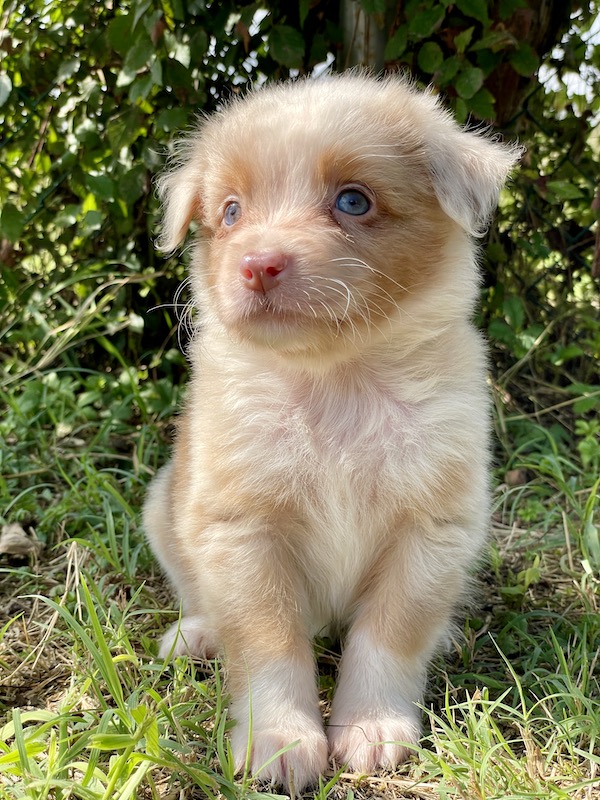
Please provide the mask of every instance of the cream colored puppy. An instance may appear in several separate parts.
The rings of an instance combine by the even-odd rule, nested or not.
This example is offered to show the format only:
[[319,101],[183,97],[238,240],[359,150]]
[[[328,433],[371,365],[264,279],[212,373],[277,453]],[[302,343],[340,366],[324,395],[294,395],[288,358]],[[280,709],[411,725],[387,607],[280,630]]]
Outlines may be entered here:
[[[197,335],[191,345],[192,376],[171,462],[154,478],[145,507],[144,522],[151,545],[182,600],[184,617],[164,637],[160,653],[225,654],[232,702],[232,744],[237,766],[243,768],[251,735],[251,768],[261,778],[302,789],[327,769],[329,757],[360,772],[396,766],[419,736],[419,709],[427,665],[448,624],[485,539],[488,522],[488,406],[483,343],[469,321],[478,291],[474,235],[481,234],[518,152],[459,128],[431,94],[418,92],[398,77],[381,80],[355,74],[272,86],[230,103],[183,142],[176,165],[160,181],[165,208],[161,247],[168,252],[182,243],[192,219],[199,225],[191,263],[194,297],[200,312]],[[343,633],[343,656],[326,734],[319,708],[312,638],[332,626]],[[280,748],[292,747],[260,769]]]

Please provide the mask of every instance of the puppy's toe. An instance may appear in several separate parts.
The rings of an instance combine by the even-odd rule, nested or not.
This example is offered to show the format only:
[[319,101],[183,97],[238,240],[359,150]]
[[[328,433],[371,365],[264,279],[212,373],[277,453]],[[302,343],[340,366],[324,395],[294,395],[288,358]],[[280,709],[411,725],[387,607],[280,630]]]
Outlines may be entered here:
[[381,769],[392,769],[408,759],[411,753],[409,745],[418,743],[420,732],[418,723],[409,717],[396,717],[391,716],[378,718],[358,718],[347,723],[329,724],[328,735],[331,755],[339,765],[344,765],[354,772],[369,773]]
[[202,658],[214,658],[220,650],[218,639],[215,633],[208,625],[204,617],[200,616],[188,616],[172,625],[162,637],[159,652],[160,657],[187,655]]
[[[250,771],[260,782],[284,787],[288,791],[301,792],[308,786],[316,784],[320,775],[328,768],[328,749],[327,738],[320,727],[302,721],[296,728],[292,723],[253,731],[250,746]],[[246,764],[248,749],[248,731],[236,725],[232,732],[231,740],[237,771],[242,772]]]

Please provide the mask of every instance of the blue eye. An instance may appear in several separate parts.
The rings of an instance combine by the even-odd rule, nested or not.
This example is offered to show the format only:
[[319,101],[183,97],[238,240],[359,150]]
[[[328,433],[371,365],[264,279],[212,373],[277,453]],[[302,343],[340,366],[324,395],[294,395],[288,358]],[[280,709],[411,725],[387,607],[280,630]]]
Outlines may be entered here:
[[240,219],[241,215],[241,206],[236,201],[232,201],[225,207],[224,217],[224,221],[226,225],[230,226],[236,223]]
[[371,204],[368,198],[361,192],[355,189],[348,189],[341,192],[337,197],[335,205],[338,210],[346,214],[356,216],[360,216],[365,214],[370,210]]

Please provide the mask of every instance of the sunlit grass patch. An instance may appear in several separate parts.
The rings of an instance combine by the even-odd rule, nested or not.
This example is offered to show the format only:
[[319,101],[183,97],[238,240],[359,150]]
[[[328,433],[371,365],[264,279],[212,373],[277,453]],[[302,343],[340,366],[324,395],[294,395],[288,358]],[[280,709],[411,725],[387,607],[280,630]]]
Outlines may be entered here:
[[598,711],[569,719],[569,725],[553,707],[555,699],[565,700],[563,695],[547,695],[541,699],[529,698],[514,675],[519,693],[519,704],[511,702],[512,689],[508,689],[496,699],[492,699],[487,688],[456,702],[447,696],[445,706],[438,711],[428,711],[432,732],[429,738],[432,748],[423,759],[419,767],[430,781],[436,777],[440,797],[509,798],[590,798],[595,787],[599,760],[595,753],[596,735],[589,736],[600,721]]
[[221,677],[215,664],[204,664],[201,669],[181,658],[167,665],[156,662],[140,648],[143,627],[138,621],[144,617],[146,625],[156,610],[141,607],[141,588],[128,597],[106,590],[101,581],[90,586],[90,577],[82,574],[73,589],[72,601],[64,596],[59,600],[39,598],[51,614],[44,623],[53,631],[43,644],[45,649],[70,654],[70,679],[60,692],[47,698],[46,707],[33,710],[12,709],[0,734],[0,775],[17,796],[47,797],[50,791],[59,793],[70,787],[71,794],[84,798],[136,797],[141,782],[154,792],[157,782],[176,782],[178,774],[212,794],[235,792],[225,737],[226,717]]

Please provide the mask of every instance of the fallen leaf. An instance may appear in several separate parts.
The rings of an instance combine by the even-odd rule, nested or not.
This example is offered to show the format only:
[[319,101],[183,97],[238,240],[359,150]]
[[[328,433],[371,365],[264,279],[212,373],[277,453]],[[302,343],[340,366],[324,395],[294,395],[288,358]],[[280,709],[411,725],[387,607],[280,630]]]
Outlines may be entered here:
[[38,552],[42,545],[37,539],[27,533],[19,523],[12,523],[2,527],[0,538],[0,554],[23,556]]

